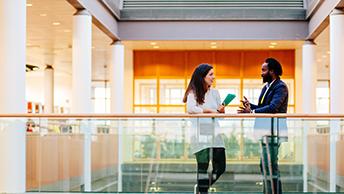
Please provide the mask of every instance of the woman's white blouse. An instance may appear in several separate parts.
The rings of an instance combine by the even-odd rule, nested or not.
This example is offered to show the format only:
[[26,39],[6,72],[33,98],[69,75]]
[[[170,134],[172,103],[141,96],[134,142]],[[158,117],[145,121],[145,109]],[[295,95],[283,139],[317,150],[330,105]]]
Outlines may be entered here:
[[191,114],[202,113],[203,113],[203,109],[211,109],[214,111],[216,111],[221,104],[221,99],[218,90],[212,88],[211,87],[205,95],[204,99],[204,103],[200,105],[200,104],[197,103],[195,96],[193,92],[190,92],[187,97],[187,112]]
[[[191,150],[193,154],[201,150],[212,147],[224,147],[224,144],[218,121],[218,119],[204,118],[198,119],[192,119],[191,124]],[[200,105],[197,102],[194,93],[190,92],[187,97],[187,112],[191,114],[196,114],[203,113],[203,109],[210,109],[216,112],[221,103],[221,99],[218,90],[210,88],[206,94],[205,93],[204,103]]]

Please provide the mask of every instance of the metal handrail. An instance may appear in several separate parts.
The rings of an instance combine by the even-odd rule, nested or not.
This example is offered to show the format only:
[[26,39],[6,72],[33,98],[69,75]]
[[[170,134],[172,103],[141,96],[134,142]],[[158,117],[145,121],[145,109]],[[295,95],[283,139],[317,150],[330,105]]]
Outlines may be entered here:
[[311,119],[344,119],[344,114],[160,114],[162,113],[156,114],[132,114],[134,113],[128,114],[97,114],[91,113],[93,114],[0,114],[0,118],[51,118],[60,119],[77,118],[82,119],[80,118],[91,119],[114,119],[137,118],[175,118],[175,119],[179,118],[183,119],[184,118],[288,118]]

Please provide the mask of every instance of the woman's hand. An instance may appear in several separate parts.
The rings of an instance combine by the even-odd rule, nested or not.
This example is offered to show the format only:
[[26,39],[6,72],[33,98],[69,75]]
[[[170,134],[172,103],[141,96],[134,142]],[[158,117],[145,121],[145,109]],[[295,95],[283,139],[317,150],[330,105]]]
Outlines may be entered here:
[[217,110],[211,109],[205,109],[207,108],[203,109],[203,113],[225,113],[225,107],[222,105],[221,104]]
[[220,105],[217,110],[219,113],[225,113],[225,106],[224,105]]
[[218,113],[214,111],[215,110],[209,109],[203,109],[203,113]]

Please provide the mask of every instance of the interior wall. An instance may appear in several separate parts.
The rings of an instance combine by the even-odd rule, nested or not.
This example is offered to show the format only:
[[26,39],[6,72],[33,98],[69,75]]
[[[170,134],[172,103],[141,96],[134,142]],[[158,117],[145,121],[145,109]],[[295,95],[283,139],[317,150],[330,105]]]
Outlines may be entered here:
[[295,113],[303,113],[302,106],[302,94],[303,96],[302,89],[302,47],[300,47],[295,50]]
[[[44,106],[44,70],[40,70],[39,72],[27,72],[26,75],[26,100],[31,102],[40,103]],[[65,107],[70,107],[71,91],[71,76],[65,75],[62,74],[64,73],[55,72],[54,79],[54,106]]]
[[283,67],[283,74],[282,78],[294,78],[295,74],[295,50],[228,50],[220,51],[206,51],[202,50],[200,51],[134,51],[134,73],[135,77],[164,76],[168,77],[171,76],[190,76],[195,68],[197,66],[201,63],[208,63],[213,65],[217,77],[223,77],[238,78],[242,77],[249,78],[260,78],[261,69],[261,65],[267,57],[273,57],[279,60]]
[[124,85],[125,93],[125,102],[124,106],[125,112],[129,113],[133,113],[133,91],[134,75],[133,50],[127,48],[126,50],[125,48],[125,70],[124,68],[125,76],[125,87]]

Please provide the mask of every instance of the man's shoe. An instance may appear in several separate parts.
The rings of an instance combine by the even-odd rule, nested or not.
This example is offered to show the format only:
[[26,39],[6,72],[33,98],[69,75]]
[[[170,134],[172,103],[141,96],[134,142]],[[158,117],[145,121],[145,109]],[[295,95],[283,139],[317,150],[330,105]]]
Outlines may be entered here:
[[196,183],[194,186],[194,194],[198,194],[199,193],[198,190],[198,185]]

